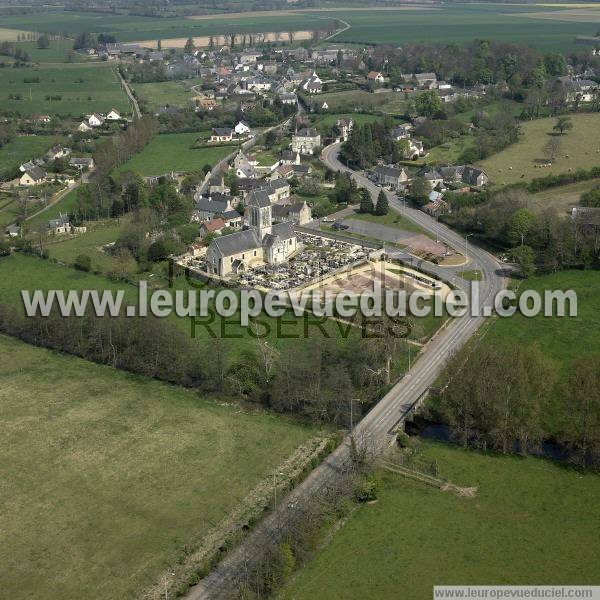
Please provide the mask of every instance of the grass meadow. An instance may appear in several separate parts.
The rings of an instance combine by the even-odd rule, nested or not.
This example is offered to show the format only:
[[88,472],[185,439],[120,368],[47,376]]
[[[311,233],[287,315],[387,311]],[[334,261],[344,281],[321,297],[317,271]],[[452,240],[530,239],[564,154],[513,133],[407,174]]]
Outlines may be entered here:
[[134,89],[139,100],[145,104],[151,110],[156,110],[161,107],[168,106],[186,107],[190,102],[193,93],[182,82],[174,81],[164,81],[166,82],[148,83],[138,83],[134,84]]
[[570,115],[573,125],[573,129],[561,136],[556,136],[560,141],[560,149],[551,166],[535,168],[536,166],[549,160],[545,155],[544,148],[550,138],[554,135],[553,128],[556,122],[556,118],[546,118],[523,122],[521,126],[522,133],[519,140],[504,150],[476,164],[485,170],[493,185],[502,185],[527,181],[534,178],[594,167],[600,165],[600,118],[597,114],[582,113]]
[[280,600],[306,600],[319,597],[331,600],[348,600],[365,598],[419,600],[432,597],[433,585],[597,584],[597,561],[600,550],[600,509],[596,499],[600,491],[600,476],[576,472],[543,459],[487,455],[440,443],[420,441],[419,456],[429,461],[437,461],[441,475],[457,485],[478,487],[475,498],[460,497],[387,472],[381,474],[383,484],[377,503],[361,505],[278,596]]
[[143,176],[154,176],[164,174],[171,171],[188,172],[199,172],[206,164],[213,165],[236,149],[232,146],[220,146],[197,148],[192,148],[197,139],[204,136],[200,133],[163,134],[155,136],[147,146],[119,168],[120,172],[131,170]]
[[1,365],[0,413],[4,431],[0,445],[0,463],[2,472],[0,529],[3,533],[0,556],[3,567],[3,595],[16,599],[29,598],[40,593],[49,600],[114,599],[137,597],[167,566],[176,562],[186,544],[200,539],[260,482],[317,431],[268,414],[204,399],[193,392],[22,343],[0,335],[1,354],[12,357]]
[[59,66],[42,65],[38,67],[0,69],[0,112],[8,112],[24,115],[35,113],[46,113],[77,117],[94,112],[107,112],[114,108],[126,114],[131,110],[126,96],[118,79],[114,66],[107,63],[94,63],[89,65],[67,64]]

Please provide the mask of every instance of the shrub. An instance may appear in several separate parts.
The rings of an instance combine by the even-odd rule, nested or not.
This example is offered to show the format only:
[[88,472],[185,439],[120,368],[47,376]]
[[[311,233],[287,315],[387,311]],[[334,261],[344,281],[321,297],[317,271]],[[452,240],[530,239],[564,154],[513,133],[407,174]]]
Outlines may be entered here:
[[400,448],[408,448],[412,447],[412,441],[410,437],[406,432],[402,431],[398,431],[396,435],[396,442]]
[[76,257],[73,265],[75,269],[82,271],[89,272],[91,269],[91,259],[88,255],[84,254],[80,254]]

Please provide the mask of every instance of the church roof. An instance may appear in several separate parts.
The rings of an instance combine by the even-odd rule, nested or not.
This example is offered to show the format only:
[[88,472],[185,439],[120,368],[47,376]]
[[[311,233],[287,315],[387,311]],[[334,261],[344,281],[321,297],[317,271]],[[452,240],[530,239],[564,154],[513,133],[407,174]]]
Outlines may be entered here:
[[269,197],[265,190],[252,190],[248,195],[246,199],[246,205],[261,208],[267,207],[271,205]]
[[235,255],[243,252],[257,249],[261,247],[261,244],[257,234],[254,229],[249,229],[238,232],[222,236],[214,239],[211,243],[220,255],[225,257]]

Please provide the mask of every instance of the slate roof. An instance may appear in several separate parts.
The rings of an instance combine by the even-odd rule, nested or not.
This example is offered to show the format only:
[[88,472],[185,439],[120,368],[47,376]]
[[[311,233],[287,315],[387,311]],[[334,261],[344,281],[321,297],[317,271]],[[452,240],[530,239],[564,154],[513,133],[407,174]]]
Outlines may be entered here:
[[262,246],[254,229],[248,229],[220,237],[214,239],[212,243],[219,254],[224,257],[231,256],[247,251],[254,250]]
[[271,205],[268,193],[264,190],[254,190],[250,192],[246,200],[246,205],[261,208],[267,207]]

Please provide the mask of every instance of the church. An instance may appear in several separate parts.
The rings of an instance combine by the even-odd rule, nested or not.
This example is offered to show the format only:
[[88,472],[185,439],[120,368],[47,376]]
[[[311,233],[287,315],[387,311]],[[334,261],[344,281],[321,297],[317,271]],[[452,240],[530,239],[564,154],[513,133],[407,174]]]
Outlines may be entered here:
[[267,264],[278,264],[284,262],[297,251],[299,244],[296,234],[289,222],[272,224],[272,207],[268,194],[263,190],[256,190],[249,193],[246,199],[246,205],[248,209],[249,228],[238,232],[218,237],[212,240],[208,248],[206,256],[208,272],[223,277],[233,274],[240,274],[249,268]]

